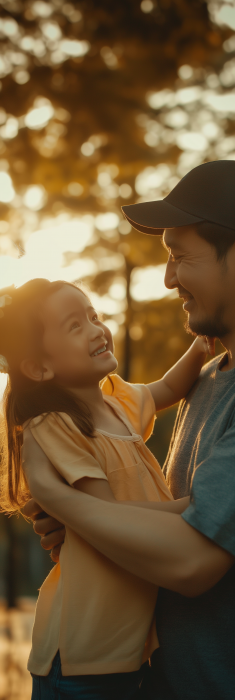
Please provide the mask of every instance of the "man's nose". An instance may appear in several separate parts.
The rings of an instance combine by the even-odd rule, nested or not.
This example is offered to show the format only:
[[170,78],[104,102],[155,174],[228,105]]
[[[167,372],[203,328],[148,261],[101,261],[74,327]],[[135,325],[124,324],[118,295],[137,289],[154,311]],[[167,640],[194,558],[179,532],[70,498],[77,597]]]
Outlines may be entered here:
[[178,286],[178,280],[177,275],[176,264],[174,261],[168,260],[165,273],[164,281],[165,285],[168,289],[172,289]]

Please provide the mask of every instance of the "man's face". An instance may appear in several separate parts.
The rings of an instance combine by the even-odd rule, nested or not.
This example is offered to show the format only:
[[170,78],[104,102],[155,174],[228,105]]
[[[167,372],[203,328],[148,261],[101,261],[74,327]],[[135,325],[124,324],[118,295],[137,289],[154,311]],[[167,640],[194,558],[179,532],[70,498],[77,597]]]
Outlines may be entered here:
[[186,328],[195,334],[206,335],[223,338],[235,329],[235,243],[229,250],[225,260],[217,260],[216,249],[198,235],[192,225],[165,230],[163,240],[169,254],[165,276],[165,286],[170,289],[177,288],[180,296],[184,301],[183,307],[187,314]]

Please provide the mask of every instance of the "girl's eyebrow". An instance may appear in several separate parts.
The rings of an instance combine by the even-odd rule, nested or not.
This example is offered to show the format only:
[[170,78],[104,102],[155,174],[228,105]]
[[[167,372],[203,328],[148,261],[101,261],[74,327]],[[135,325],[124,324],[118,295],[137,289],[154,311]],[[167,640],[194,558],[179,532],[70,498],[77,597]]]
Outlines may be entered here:
[[77,315],[77,312],[75,311],[73,311],[64,318],[60,325],[60,328],[62,328],[66,323],[69,319]]
[[[78,312],[79,311],[72,311],[71,313],[66,316],[63,320],[60,325],[60,328],[62,328],[70,318],[77,316]],[[93,307],[90,305],[88,305],[87,308],[87,310],[90,309],[94,311],[95,311]]]

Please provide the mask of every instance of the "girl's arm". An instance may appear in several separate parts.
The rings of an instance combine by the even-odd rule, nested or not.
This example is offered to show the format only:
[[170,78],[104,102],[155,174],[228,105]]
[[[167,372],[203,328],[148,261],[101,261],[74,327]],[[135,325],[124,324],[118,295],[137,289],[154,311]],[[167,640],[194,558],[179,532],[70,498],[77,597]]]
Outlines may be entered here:
[[[41,505],[50,483],[50,472],[51,464],[48,458],[34,438],[29,428],[24,431],[23,462],[24,468],[30,491],[35,500]],[[175,513],[181,513],[189,506],[189,497],[184,498],[176,501],[158,502],[153,501],[151,502],[146,501],[142,502],[128,501],[118,502],[115,498],[107,479],[85,477],[74,482],[73,487],[78,490],[86,494],[101,500],[116,504],[131,505],[153,510],[163,510]],[[60,519],[60,512],[57,511],[55,517]],[[72,487],[68,486],[72,491]]]
[[171,501],[164,502],[146,501],[142,502],[130,501],[116,501],[108,481],[100,479],[95,479],[87,477],[74,483],[74,487],[78,490],[83,492],[96,498],[114,503],[118,503],[124,505],[130,505],[153,510],[160,510],[168,512],[181,514],[189,505],[191,498],[187,497]]
[[208,352],[212,355],[214,354],[214,339],[202,337],[198,336],[189,349],[173,367],[166,373],[162,379],[147,385],[151,392],[156,406],[156,411],[166,408],[176,403],[187,395],[195,382],[200,372]]

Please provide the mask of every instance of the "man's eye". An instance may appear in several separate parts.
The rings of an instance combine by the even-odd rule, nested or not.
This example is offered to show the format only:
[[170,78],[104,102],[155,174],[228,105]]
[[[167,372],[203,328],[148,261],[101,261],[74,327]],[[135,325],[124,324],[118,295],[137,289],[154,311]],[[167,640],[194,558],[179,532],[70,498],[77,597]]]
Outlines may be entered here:
[[171,254],[170,257],[171,261],[174,262],[179,261],[181,258],[181,256],[179,256]]

